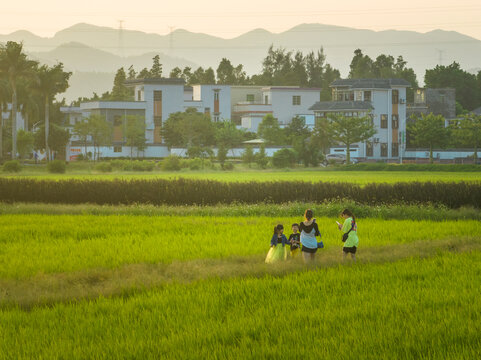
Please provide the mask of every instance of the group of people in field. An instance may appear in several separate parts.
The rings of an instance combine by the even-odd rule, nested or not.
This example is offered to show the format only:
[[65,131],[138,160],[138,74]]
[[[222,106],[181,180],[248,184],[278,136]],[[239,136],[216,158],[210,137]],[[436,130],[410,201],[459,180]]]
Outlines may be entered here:
[[[324,246],[323,242],[316,240],[322,236],[312,210],[307,208],[304,215],[304,220],[300,224],[296,223],[292,224],[292,232],[288,239],[284,233],[284,227],[281,223],[274,227],[274,233],[271,240],[270,248],[265,260],[266,263],[272,263],[298,257],[301,252],[304,261],[309,262],[314,261],[316,252]],[[343,258],[350,254],[353,261],[355,261],[355,256],[359,242],[357,231],[357,226],[354,214],[348,209],[344,209],[340,215],[344,220],[342,224],[336,221],[338,228],[342,235],[343,249]]]

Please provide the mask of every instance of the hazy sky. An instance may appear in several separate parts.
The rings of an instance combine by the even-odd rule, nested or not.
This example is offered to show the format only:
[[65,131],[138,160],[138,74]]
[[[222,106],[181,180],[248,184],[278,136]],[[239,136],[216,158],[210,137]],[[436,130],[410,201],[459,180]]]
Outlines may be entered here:
[[425,32],[436,29],[454,30],[481,39],[481,0],[469,0],[448,1],[440,0],[407,0],[393,1],[361,0],[325,1],[313,0],[277,1],[263,0],[246,0],[233,2],[224,0],[190,0],[186,1],[158,0],[135,1],[89,0],[78,1],[58,0],[11,0],[2,2],[0,9],[0,34],[6,34],[23,28],[41,36],[52,36],[57,31],[77,23],[82,22],[111,27],[119,27],[119,20],[123,20],[123,28],[163,34],[168,33],[172,27],[176,29],[182,28],[190,31],[206,33],[226,38],[231,38],[255,28],[264,28],[273,32],[281,32],[301,23],[319,23],[377,30],[391,29],[410,30]]

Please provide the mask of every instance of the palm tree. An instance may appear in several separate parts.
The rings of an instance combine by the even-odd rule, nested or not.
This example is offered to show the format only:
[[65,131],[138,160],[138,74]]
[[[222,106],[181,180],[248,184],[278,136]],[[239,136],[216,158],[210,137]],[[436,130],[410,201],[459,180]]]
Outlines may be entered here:
[[0,78],[0,161],[3,157],[3,110],[7,108],[8,99],[10,98],[10,94],[8,85],[8,81],[6,79]]
[[8,80],[12,96],[12,109],[11,113],[12,121],[12,159],[16,158],[17,151],[16,140],[17,131],[16,127],[17,111],[17,81],[21,78],[35,78],[35,70],[38,63],[35,61],[29,60],[23,50],[23,44],[10,41],[8,41],[6,45],[1,45],[0,50],[0,74],[4,74]]
[[34,84],[30,81],[23,80],[17,84],[17,93],[18,103],[20,107],[20,110],[24,119],[24,128],[27,132],[32,124],[33,123],[29,120],[38,121],[40,109],[38,105],[42,103],[33,90]]
[[38,70],[38,82],[36,88],[43,98],[45,106],[45,140],[47,159],[48,161],[50,158],[48,141],[49,131],[49,111],[50,103],[52,102],[55,95],[64,92],[68,87],[68,81],[72,73],[63,71],[63,63],[59,63],[50,68],[46,65],[42,65]]

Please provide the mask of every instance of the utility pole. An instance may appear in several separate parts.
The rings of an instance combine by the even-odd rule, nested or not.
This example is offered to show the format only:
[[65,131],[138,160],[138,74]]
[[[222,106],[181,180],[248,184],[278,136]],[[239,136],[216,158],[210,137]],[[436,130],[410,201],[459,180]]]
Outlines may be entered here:
[[435,49],[437,50],[439,54],[438,63],[439,65],[443,65],[443,55],[445,51],[446,50],[440,49]]
[[123,44],[123,23],[126,21],[122,20],[118,20],[119,24],[119,55],[122,57],[124,57]]

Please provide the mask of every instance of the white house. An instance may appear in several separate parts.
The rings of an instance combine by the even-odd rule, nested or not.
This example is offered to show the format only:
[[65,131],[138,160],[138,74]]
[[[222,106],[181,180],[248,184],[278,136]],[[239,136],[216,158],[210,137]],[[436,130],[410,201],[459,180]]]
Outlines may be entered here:
[[357,144],[357,156],[368,159],[397,159],[402,156],[405,149],[406,119],[406,89],[411,86],[407,81],[400,79],[341,79],[331,83],[332,93],[332,101],[318,102],[311,107],[318,119],[326,117],[331,113],[339,113],[345,116],[360,117],[371,114],[377,133],[367,142]]

